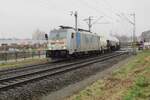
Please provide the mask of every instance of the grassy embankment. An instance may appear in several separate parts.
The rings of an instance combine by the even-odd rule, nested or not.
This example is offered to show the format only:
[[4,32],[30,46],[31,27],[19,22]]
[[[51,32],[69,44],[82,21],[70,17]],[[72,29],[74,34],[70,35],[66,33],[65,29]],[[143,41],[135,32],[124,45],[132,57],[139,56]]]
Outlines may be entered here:
[[112,75],[106,78],[99,80],[90,86],[78,93],[66,99],[69,100],[150,100],[150,51],[145,51],[141,53],[140,53],[127,63],[119,69],[113,72]]
[[47,62],[46,58],[32,58],[34,59],[30,58],[32,59],[27,59],[18,61],[14,62],[16,61],[12,62],[8,62],[10,61],[4,63],[0,63],[0,71],[2,69],[6,69],[16,67],[20,67],[33,64],[38,64],[42,63]]

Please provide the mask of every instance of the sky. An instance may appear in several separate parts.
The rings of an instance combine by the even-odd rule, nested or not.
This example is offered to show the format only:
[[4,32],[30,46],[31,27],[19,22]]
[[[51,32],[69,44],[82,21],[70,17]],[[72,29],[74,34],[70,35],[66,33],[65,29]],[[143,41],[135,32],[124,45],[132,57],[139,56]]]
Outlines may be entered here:
[[[23,39],[27,38],[31,38],[33,33],[38,29],[47,33],[51,30],[61,25],[72,26],[74,27],[74,16],[70,16],[70,11],[78,11],[78,23],[79,27],[86,29],[88,29],[87,23],[83,20],[89,16],[93,16],[93,18],[92,22],[98,21],[94,25],[93,23],[92,31],[97,33],[101,35],[115,34],[131,36],[133,29],[133,25],[129,23],[128,19],[129,20],[133,22],[133,17],[129,14],[134,13],[136,14],[136,35],[138,35],[139,36],[142,32],[150,29],[150,12],[147,11],[150,9],[149,3],[150,5],[150,0],[0,0],[0,38],[19,38]],[[103,17],[101,19],[97,21],[101,16]],[[116,16],[119,15],[121,16]],[[108,24],[103,24],[106,23]]]

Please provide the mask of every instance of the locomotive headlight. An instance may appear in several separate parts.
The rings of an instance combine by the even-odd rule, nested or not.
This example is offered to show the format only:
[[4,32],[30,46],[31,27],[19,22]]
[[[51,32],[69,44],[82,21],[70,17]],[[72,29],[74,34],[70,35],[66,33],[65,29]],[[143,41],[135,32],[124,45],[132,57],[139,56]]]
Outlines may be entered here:
[[52,50],[52,47],[49,43],[48,48],[50,50]]
[[52,50],[52,47],[47,48],[50,50]]
[[63,49],[66,49],[66,46],[64,46]]
[[66,46],[62,46],[62,49],[66,49]]
[[51,46],[49,49],[50,50],[52,50]]

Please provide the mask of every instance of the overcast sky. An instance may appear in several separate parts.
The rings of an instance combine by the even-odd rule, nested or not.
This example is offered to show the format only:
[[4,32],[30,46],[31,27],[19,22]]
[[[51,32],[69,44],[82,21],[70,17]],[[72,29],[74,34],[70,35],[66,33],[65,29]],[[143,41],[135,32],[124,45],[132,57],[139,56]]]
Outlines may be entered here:
[[[150,8],[149,3],[150,5],[150,0],[0,0],[0,38],[9,38],[13,37],[22,38],[31,38],[33,32],[37,29],[39,29],[43,31],[48,33],[51,29],[56,28],[60,25],[74,26],[74,17],[70,15],[70,11],[78,11],[79,17],[78,21],[79,23],[79,27],[88,29],[87,28],[87,24],[82,20],[89,16],[93,16],[94,21],[101,16],[103,16],[103,19],[99,20],[98,23],[93,25],[92,31],[93,31],[102,35],[111,33],[114,34],[121,34],[130,35],[132,31],[132,25],[128,23],[128,21],[123,18],[116,16],[116,14],[119,14],[124,13],[126,17],[128,17],[132,22],[133,18],[127,14],[129,14],[135,12],[136,14],[136,29],[137,35],[141,34],[142,31],[145,31],[150,29],[150,14],[149,10]],[[105,23],[105,22],[109,22],[109,24],[97,24],[102,22]]]

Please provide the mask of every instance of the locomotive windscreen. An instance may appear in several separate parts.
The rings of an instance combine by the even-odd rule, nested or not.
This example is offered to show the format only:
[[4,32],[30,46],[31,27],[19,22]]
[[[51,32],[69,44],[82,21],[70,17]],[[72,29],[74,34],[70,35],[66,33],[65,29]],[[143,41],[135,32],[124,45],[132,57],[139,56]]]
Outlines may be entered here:
[[49,35],[49,39],[52,40],[61,40],[67,38],[67,32],[65,31],[57,30],[53,30],[55,31],[51,31]]

